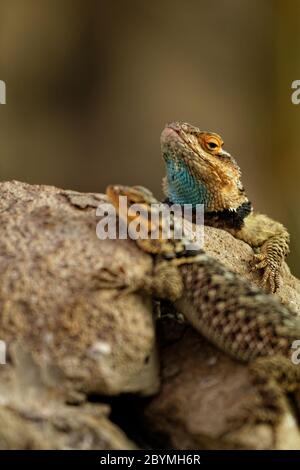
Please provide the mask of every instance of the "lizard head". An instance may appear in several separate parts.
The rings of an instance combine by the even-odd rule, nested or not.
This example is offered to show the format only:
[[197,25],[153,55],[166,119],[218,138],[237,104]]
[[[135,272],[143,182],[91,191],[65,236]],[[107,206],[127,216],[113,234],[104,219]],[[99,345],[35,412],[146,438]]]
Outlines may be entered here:
[[113,205],[120,219],[127,224],[129,224],[134,221],[139,217],[139,224],[147,236],[151,231],[150,216],[154,209],[152,205],[158,202],[147,188],[140,186],[109,185],[106,190],[106,194]]
[[[167,259],[177,258],[185,256],[190,257],[195,256],[195,252],[189,251],[187,254],[186,246],[192,244],[193,240],[185,237],[179,238],[174,237],[177,227],[181,228],[182,220],[175,217],[173,213],[168,213],[162,208],[168,209],[168,205],[159,202],[147,188],[139,186],[109,185],[106,190],[106,194],[113,205],[120,219],[127,224],[129,234],[131,237],[131,229],[138,230],[141,236],[136,239],[135,234],[133,238],[142,250],[151,254],[160,256]],[[126,198],[121,201],[120,197]]]
[[141,204],[150,209],[150,205],[158,202],[153,195],[151,191],[146,188],[142,186],[111,185],[106,188],[106,194],[115,207],[119,209],[119,197],[122,196],[127,198],[126,212],[123,216],[130,219],[130,213],[129,209],[131,205],[136,204]]
[[198,128],[187,123],[174,122],[166,125],[161,135],[161,147],[166,166],[167,175],[163,183],[164,191],[170,202],[182,204],[204,204],[205,212],[235,211],[244,204],[248,202],[241,180],[241,172],[234,158],[223,149],[223,139],[216,133],[202,131]]

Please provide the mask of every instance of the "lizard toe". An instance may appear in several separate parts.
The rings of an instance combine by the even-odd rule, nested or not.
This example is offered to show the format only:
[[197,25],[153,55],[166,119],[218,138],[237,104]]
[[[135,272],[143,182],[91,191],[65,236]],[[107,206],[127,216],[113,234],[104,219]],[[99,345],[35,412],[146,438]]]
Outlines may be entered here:
[[267,256],[265,254],[259,253],[261,254],[255,254],[250,262],[251,270],[252,271],[254,271],[265,268],[268,264]]
[[250,270],[252,271],[263,270],[263,274],[261,282],[263,288],[271,293],[275,293],[280,285],[280,274],[279,270],[275,267],[273,262],[271,262],[268,256],[265,253],[255,254],[250,264]]

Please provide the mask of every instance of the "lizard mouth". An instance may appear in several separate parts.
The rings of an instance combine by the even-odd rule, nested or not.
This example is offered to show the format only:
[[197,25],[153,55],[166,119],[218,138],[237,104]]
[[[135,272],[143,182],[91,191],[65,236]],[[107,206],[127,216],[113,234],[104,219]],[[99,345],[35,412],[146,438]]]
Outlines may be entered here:
[[167,124],[163,130],[161,135],[166,138],[174,136],[180,136],[180,129],[173,124]]
[[161,146],[162,152],[163,154],[169,150],[173,149],[174,151],[178,145],[179,142],[184,143],[184,140],[182,136],[181,137],[180,126],[176,123],[171,123],[166,125],[161,134]]
[[[219,143],[218,145],[214,142],[215,147],[207,148],[207,138],[202,137],[207,135],[209,139],[216,138],[220,141],[220,137],[212,133],[202,131],[186,123],[174,122],[173,123],[167,124],[161,134],[161,146],[163,154],[169,150],[179,149],[184,146],[185,150],[190,152],[202,160],[207,162],[208,165],[211,165],[216,157],[219,159],[228,160],[236,167],[236,163],[230,154],[222,148],[223,143]],[[199,140],[201,135],[203,140],[202,145]],[[188,126],[193,129],[184,129]]]
[[[178,122],[174,122],[166,125],[161,134],[161,149],[164,160],[168,160],[169,156],[173,154],[173,157],[179,156],[184,154],[188,155],[190,159],[198,158],[204,161],[208,160],[205,152],[200,153],[199,148],[199,143],[196,135],[190,133],[188,135],[183,127],[188,125],[183,123]],[[210,164],[209,160],[206,164]]]

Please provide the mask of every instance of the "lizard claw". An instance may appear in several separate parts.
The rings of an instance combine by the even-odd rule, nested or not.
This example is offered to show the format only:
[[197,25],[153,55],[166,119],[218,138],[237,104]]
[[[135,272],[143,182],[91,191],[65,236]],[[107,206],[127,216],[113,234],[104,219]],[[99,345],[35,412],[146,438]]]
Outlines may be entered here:
[[99,273],[97,277],[97,284],[99,288],[106,289],[113,289],[117,288],[125,286],[124,285],[124,280],[120,275],[120,273],[111,269],[104,267],[99,271]]
[[272,293],[276,292],[280,285],[280,274],[279,270],[269,258],[267,254],[263,253],[258,253],[260,254],[256,254],[251,262],[251,271],[261,270],[260,269],[264,270],[261,283],[264,288]]

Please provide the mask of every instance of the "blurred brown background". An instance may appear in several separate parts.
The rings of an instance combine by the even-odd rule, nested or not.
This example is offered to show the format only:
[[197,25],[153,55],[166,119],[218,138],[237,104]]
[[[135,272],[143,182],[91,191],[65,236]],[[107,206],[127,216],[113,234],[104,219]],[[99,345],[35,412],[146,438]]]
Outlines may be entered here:
[[225,148],[237,157],[241,165],[248,194],[258,210],[266,212],[286,224],[292,235],[292,254],[289,261],[294,272],[300,276],[299,216],[300,166],[300,143],[298,138],[300,121],[300,107],[291,103],[291,82],[300,78],[300,0],[154,0],[150,2],[139,0],[0,0],[0,79],[7,82],[7,105],[0,105],[0,179],[16,179],[34,183],[43,183],[86,191],[103,191],[108,183],[144,184],[161,196],[160,180],[163,174],[163,163],[160,157],[159,134],[165,123],[174,120],[186,120],[204,129],[219,132],[225,141]]

